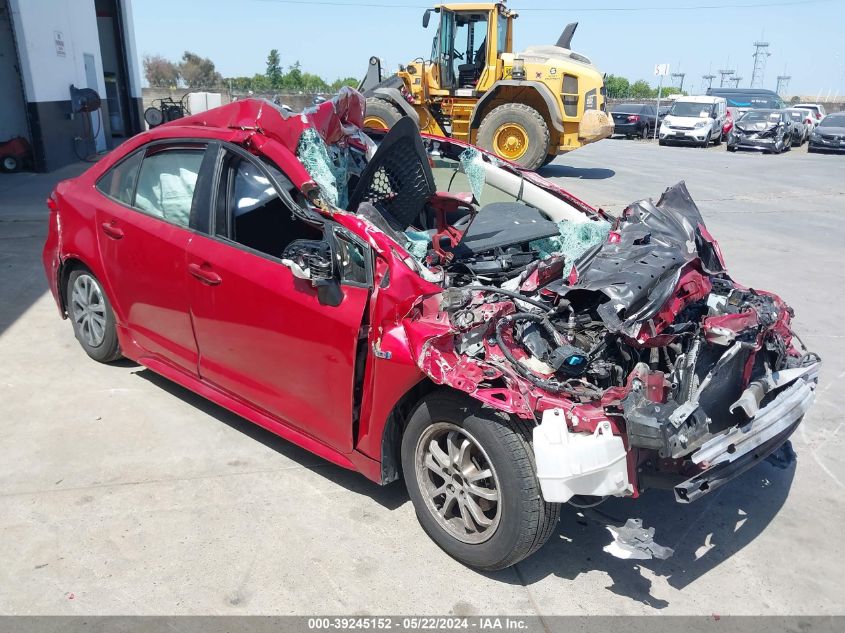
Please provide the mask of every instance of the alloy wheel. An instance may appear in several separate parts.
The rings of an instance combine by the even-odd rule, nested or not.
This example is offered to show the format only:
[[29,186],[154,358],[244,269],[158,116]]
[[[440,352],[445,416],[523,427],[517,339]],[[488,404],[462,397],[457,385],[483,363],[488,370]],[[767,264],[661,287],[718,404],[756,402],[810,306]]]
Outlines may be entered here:
[[106,331],[106,307],[104,295],[97,281],[91,275],[83,274],[77,277],[73,285],[70,310],[72,319],[80,335],[90,347],[97,347],[103,343]]
[[441,528],[460,541],[473,544],[485,542],[493,536],[500,521],[501,507],[500,486],[497,474],[485,451],[474,437],[463,428],[447,422],[438,422],[431,425],[422,433],[416,446],[415,461],[417,483],[429,510]]

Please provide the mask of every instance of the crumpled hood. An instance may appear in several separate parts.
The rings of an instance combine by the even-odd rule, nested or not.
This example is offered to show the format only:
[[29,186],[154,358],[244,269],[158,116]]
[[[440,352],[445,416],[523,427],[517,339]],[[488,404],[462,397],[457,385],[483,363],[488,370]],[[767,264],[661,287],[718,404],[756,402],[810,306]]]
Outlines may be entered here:
[[[599,313],[609,330],[622,332],[633,337],[638,335],[641,323],[653,317],[677,290],[683,274],[692,267],[711,274],[724,272],[724,265],[718,246],[707,231],[702,217],[684,183],[680,182],[664,192],[657,204],[644,200],[631,204],[616,222],[609,241],[589,251],[576,261],[568,280],[557,286],[557,291],[582,290],[600,291],[611,300],[599,308]],[[710,290],[705,283],[699,290],[705,293]]]

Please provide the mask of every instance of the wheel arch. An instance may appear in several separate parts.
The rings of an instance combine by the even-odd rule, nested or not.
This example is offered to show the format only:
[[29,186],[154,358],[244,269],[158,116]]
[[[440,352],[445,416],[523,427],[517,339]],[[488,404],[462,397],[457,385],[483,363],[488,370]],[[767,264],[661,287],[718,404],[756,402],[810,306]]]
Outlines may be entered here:
[[402,94],[397,88],[389,87],[379,87],[365,93],[365,96],[369,98],[377,98],[387,102],[399,109],[402,115],[411,117],[415,124],[419,127],[420,121],[418,113],[414,109],[402,96]]
[[470,130],[477,130],[485,116],[496,107],[505,103],[520,103],[534,108],[542,116],[553,135],[564,135],[564,126],[559,103],[555,96],[547,86],[541,82],[518,80],[499,80],[478,101],[474,107],[470,123]]
[[57,284],[61,310],[64,318],[68,317],[67,304],[67,286],[70,275],[74,270],[86,270],[90,273],[95,274],[87,264],[81,259],[75,256],[70,256],[63,259],[57,272]]
[[396,402],[388,415],[381,434],[381,484],[386,484],[401,478],[402,474],[401,457],[400,453],[402,438],[410,415],[415,406],[425,396],[444,387],[433,382],[430,378],[426,376],[405,392]]

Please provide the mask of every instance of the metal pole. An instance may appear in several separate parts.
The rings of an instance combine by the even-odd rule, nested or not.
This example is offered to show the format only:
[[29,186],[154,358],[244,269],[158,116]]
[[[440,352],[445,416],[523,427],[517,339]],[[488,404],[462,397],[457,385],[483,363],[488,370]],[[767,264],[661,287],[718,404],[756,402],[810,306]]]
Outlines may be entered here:
[[656,140],[657,138],[659,123],[659,112],[660,104],[662,93],[662,89],[663,79],[664,75],[661,74],[660,77],[658,93],[657,101],[656,116],[654,135],[653,140]]

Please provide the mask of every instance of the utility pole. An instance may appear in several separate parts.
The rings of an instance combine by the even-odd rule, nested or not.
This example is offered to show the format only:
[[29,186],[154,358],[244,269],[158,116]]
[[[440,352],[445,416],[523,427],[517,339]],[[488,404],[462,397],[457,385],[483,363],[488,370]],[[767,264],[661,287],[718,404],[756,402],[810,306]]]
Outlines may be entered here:
[[729,82],[733,83],[733,88],[737,88],[739,87],[739,83],[742,81],[743,77],[739,76],[733,76],[728,79]]
[[679,93],[683,93],[683,88],[684,80],[686,73],[680,72],[676,72],[671,74],[671,78],[676,79],[676,78],[680,79],[679,88]]
[[782,95],[786,92],[791,76],[787,75],[779,75],[777,78],[777,86],[776,90],[777,94]]
[[702,75],[702,92],[705,93],[712,87],[713,80],[715,79],[716,75],[711,73]]
[[736,70],[730,69],[722,69],[717,71],[721,75],[720,83],[720,87],[726,87],[726,83],[730,82],[730,76],[734,74]]
[[755,52],[753,56],[754,60],[754,64],[752,73],[751,84],[751,88],[760,88],[763,86],[766,61],[771,54],[768,49],[770,42],[758,41],[754,42]]

